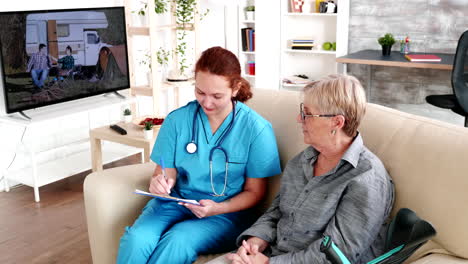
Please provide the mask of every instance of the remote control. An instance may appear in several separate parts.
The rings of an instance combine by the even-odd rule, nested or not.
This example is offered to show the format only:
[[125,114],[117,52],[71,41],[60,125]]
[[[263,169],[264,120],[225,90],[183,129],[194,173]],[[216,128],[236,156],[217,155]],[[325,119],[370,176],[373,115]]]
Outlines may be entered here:
[[126,135],[127,133],[127,131],[121,127],[115,124],[113,125],[111,125],[110,128],[122,135]]

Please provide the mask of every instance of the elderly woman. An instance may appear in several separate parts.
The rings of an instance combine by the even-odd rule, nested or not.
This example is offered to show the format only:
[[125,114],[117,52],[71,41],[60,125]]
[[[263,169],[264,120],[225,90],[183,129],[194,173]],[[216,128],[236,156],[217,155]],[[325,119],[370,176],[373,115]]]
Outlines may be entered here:
[[282,175],[280,191],[267,212],[257,220],[255,224],[240,235],[237,240],[239,247],[236,253],[229,254],[225,257],[233,263],[329,263],[324,254],[320,252],[320,244],[324,235],[331,236],[335,243],[353,263],[364,263],[382,253],[387,221],[393,204],[394,188],[391,179],[379,158],[365,147],[361,136],[357,130],[366,109],[366,99],[362,86],[355,77],[342,75],[332,75],[305,86],[304,97],[297,119],[302,126],[304,142],[310,146],[289,161]]

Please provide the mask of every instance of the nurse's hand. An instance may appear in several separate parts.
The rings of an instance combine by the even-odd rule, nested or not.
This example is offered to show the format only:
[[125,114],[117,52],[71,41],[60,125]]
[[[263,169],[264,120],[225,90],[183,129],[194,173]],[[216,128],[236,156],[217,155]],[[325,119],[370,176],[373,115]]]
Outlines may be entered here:
[[175,181],[171,178],[170,178],[166,180],[162,174],[157,174],[151,178],[150,185],[149,189],[150,193],[159,194],[169,194],[171,189],[174,185]]
[[211,200],[201,200],[199,201],[200,205],[201,206],[192,204],[184,203],[178,203],[186,207],[195,215],[199,218],[202,218],[210,216],[219,214],[220,204],[215,202]]

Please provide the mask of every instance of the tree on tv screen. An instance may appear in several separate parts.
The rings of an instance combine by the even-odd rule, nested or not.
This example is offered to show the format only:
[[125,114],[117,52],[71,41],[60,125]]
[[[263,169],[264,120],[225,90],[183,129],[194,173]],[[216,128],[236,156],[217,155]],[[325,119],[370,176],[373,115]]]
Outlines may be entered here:
[[122,11],[113,9],[115,10],[103,10],[106,16],[108,24],[108,27],[104,29],[96,29],[101,38],[101,41],[113,45],[120,45],[124,44],[125,37],[125,24],[123,23],[124,15]]
[[4,69],[6,74],[12,74],[18,72],[23,72],[26,70],[27,60],[28,59],[25,48],[26,38],[26,13],[21,14],[16,14],[6,15],[0,16],[0,41],[2,45],[2,51],[4,60],[3,65],[9,66]]

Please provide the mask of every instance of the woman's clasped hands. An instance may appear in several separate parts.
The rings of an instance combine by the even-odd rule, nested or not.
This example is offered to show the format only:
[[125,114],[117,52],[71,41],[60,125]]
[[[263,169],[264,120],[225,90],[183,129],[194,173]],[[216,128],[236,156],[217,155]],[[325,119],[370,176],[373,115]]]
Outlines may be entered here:
[[232,264],[269,264],[269,258],[262,253],[266,248],[269,244],[267,242],[257,237],[250,237],[247,241],[243,240],[241,245],[236,253],[227,254],[226,258],[232,261]]

